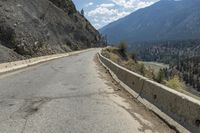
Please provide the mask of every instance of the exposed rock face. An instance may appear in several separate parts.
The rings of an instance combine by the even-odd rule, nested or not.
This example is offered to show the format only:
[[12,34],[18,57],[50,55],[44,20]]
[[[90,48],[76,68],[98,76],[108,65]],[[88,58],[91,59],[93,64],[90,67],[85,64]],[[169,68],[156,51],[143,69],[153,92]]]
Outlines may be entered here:
[[[99,32],[78,12],[76,10],[75,6],[71,0],[1,0],[0,3],[0,62],[9,61],[15,59],[25,58],[30,57],[50,54],[70,51],[80,49],[99,46],[100,36]],[[2,57],[4,55],[8,55],[7,59]]]

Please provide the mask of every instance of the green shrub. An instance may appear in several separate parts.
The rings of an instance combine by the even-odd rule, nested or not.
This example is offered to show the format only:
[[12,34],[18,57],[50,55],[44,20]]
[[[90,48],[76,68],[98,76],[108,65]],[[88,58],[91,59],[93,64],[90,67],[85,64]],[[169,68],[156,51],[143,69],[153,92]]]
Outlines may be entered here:
[[166,82],[166,86],[170,87],[170,88],[178,90],[186,88],[185,87],[185,85],[176,74],[175,76],[170,79],[170,80]]

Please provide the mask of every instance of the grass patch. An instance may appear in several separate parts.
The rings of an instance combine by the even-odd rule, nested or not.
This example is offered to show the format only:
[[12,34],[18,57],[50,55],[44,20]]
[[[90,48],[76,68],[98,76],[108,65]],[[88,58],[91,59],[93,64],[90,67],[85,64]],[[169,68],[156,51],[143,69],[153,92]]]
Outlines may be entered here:
[[179,77],[176,75],[174,76],[170,79],[171,80],[166,81],[166,86],[170,87],[171,88],[176,90],[180,90],[185,89],[185,85],[183,81],[181,81]]

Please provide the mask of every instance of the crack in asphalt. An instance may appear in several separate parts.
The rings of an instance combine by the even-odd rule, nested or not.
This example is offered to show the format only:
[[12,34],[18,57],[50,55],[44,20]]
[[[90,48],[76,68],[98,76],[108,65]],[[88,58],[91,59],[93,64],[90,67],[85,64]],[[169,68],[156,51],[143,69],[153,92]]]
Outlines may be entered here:
[[27,98],[15,98],[17,97],[13,98],[4,98],[0,99],[1,100],[21,100],[30,101],[36,99],[34,100],[39,99],[47,99],[51,100],[56,99],[66,99],[80,97],[89,97],[95,95],[111,94],[116,94],[113,92],[109,92],[104,91],[100,92],[97,92],[85,94],[75,95],[61,96],[59,96],[55,97],[57,96],[53,97],[53,96],[50,97],[46,96],[48,97],[44,96],[37,97]]
[[[79,98],[86,97],[94,99],[96,99],[91,97],[97,95],[105,96],[110,94],[114,94],[114,92],[107,92],[101,91],[103,92],[96,92],[83,95],[84,94],[78,95],[61,96],[55,97],[48,97],[42,96],[38,97],[34,97],[26,99],[27,98],[14,98],[4,99],[0,99],[0,103],[1,105],[1,101],[12,100],[23,100],[24,102],[24,104],[16,111],[11,114],[9,118],[11,119],[14,118],[15,114],[18,113],[18,114],[20,113],[24,113],[24,115],[22,115],[22,119],[23,117],[24,119],[28,117],[29,116],[30,116],[39,111],[39,110],[44,104],[53,100],[64,99],[74,98],[78,97]],[[98,100],[97,98],[96,100]],[[5,120],[7,120],[6,118]],[[2,121],[4,121],[3,119]]]
[[[8,119],[3,120],[0,122],[3,122],[10,119],[14,119],[14,117],[20,117],[24,119],[25,121],[21,131],[21,133],[24,133],[24,130],[25,132],[28,121],[29,117],[30,117],[36,113],[41,109],[43,105],[53,100],[64,99],[66,99],[78,97],[89,97],[94,100],[98,101],[100,100],[91,97],[91,96],[96,95],[103,95],[107,94],[107,95],[112,94],[114,93],[104,92],[100,92],[96,93],[92,93],[84,95],[65,96],[57,97],[36,97],[29,99],[21,99],[20,100],[24,100],[24,104],[16,111],[11,114]],[[102,101],[101,102],[97,102],[97,104],[105,104],[111,106],[111,104],[106,103]],[[19,99],[15,98],[13,99],[8,99],[11,100],[19,100]]]
[[42,105],[51,100],[48,98],[40,98],[38,99],[34,99],[25,101],[25,104],[22,105],[17,112],[21,113],[22,112],[26,114],[22,117],[26,118],[32,115],[38,111],[41,107]]

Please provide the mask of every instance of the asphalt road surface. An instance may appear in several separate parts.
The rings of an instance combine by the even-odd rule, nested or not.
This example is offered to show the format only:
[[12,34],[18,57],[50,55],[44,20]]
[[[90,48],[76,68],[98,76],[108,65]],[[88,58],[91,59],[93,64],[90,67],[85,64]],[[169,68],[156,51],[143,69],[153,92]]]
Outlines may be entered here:
[[21,70],[0,75],[0,133],[171,133],[175,132],[171,129],[155,115],[132,97],[113,81],[105,69],[98,63],[96,56],[98,49],[96,49],[84,53],[51,61]]

